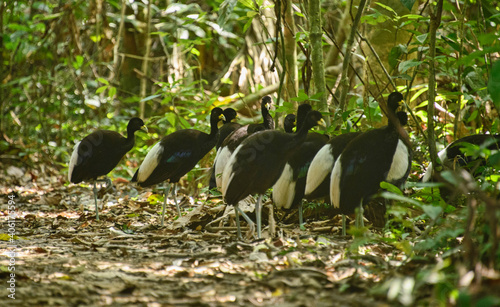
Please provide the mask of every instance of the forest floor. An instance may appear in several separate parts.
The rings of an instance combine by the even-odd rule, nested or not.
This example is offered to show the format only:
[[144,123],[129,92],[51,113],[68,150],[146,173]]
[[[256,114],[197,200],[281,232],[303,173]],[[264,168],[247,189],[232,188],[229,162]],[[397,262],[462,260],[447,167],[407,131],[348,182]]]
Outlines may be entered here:
[[[401,247],[340,235],[340,218],[321,221],[308,221],[302,229],[296,224],[287,224],[277,221],[274,235],[268,234],[273,227],[265,227],[262,240],[248,237],[243,241],[236,240],[233,209],[223,205],[220,198],[200,196],[198,200],[179,191],[178,198],[184,216],[177,218],[175,207],[169,198],[165,227],[160,227],[161,190],[137,189],[123,180],[115,179],[114,190],[99,196],[100,220],[96,221],[91,187],[86,185],[67,185],[62,175],[37,177],[27,172],[15,174],[16,169],[10,169],[11,178],[1,185],[3,230],[1,243],[0,273],[3,284],[0,288],[0,306],[99,306],[103,305],[126,306],[364,306],[433,305],[433,291],[430,283],[421,285],[416,292],[414,279],[405,277],[414,275],[428,265],[435,266],[435,260],[416,260],[406,256]],[[9,194],[15,206],[17,217],[14,229],[6,230]],[[11,276],[10,266],[15,266],[15,300],[7,296],[13,291],[5,286]],[[17,247],[17,254],[13,257],[9,253],[12,243]],[[14,234],[15,242],[9,243],[9,234]],[[265,217],[262,225],[269,226],[269,220]]]

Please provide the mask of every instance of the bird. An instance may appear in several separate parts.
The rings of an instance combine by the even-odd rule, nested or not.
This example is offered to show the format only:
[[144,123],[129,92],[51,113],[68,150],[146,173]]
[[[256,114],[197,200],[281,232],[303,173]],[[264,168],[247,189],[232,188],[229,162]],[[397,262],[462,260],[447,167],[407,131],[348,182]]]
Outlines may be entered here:
[[146,187],[165,182],[164,200],[163,204],[161,220],[161,227],[164,223],[165,209],[167,197],[170,191],[170,184],[173,184],[173,196],[178,215],[181,216],[180,209],[176,197],[176,186],[182,176],[189,172],[217,143],[218,122],[225,119],[222,108],[217,107],[211,110],[210,121],[211,128],[209,134],[193,129],[185,129],[174,132],[164,137],[149,150],[144,160],[135,173],[131,181],[136,183],[142,187]]
[[218,133],[218,137],[216,145],[216,149],[219,149],[226,137],[243,125],[240,124],[232,121],[237,118],[237,112],[232,108],[226,108],[223,112],[225,118],[226,119],[222,121],[223,125],[219,128]]
[[[353,214],[356,210],[356,226],[362,226],[363,222],[363,203],[368,201],[377,192],[382,181],[386,181],[398,185],[403,184],[410,172],[412,155],[411,149],[402,139],[394,123],[390,119],[387,126],[362,133],[348,144],[337,159],[332,170],[330,181],[330,197],[333,207],[339,210],[342,215],[342,235],[346,234],[345,214]],[[405,112],[395,113],[404,97],[398,92],[392,92],[388,98],[388,111],[399,120],[401,124],[406,124],[407,117]]]
[[[96,220],[99,220],[99,215],[97,201],[97,189],[96,184],[98,177],[104,176],[114,169],[125,154],[132,149],[135,143],[135,132],[144,128],[147,130],[142,119],[135,117],[129,120],[127,127],[127,137],[123,137],[120,133],[108,130],[98,130],[88,135],[75,145],[70,160],[68,171],[68,181],[75,184],[84,181],[92,181],[94,186],[93,188],[96,216]],[[111,184],[109,179],[105,180],[109,188]]]
[[[500,135],[482,134],[474,134],[458,139],[451,143],[438,153],[438,156],[442,164],[457,164],[468,171],[473,171],[470,167],[472,162],[480,161],[478,164],[471,165],[475,167],[486,164],[484,158],[478,157],[473,157],[465,153],[460,149],[464,148],[467,143],[479,146],[485,146],[490,150],[500,150]],[[431,161],[428,166],[422,178],[423,183],[431,180],[433,172],[433,166]]]
[[[232,108],[226,108],[223,112],[225,118],[226,119],[222,121],[223,125],[219,128],[218,133],[216,146],[216,150],[218,150],[228,135],[242,126],[241,124],[232,121],[237,118],[237,112]],[[209,189],[212,189],[216,187],[216,182],[215,169],[213,164],[209,172],[210,176],[209,181]]]
[[222,175],[222,184],[221,188],[225,204],[234,206],[237,226],[237,235],[241,240],[241,233],[239,221],[238,206],[238,202],[250,195],[257,194],[259,195],[255,208],[257,220],[257,234],[259,239],[261,236],[261,211],[260,204],[262,196],[267,190],[273,186],[281,174],[287,158],[292,149],[304,142],[310,129],[318,124],[325,125],[320,112],[316,111],[310,111],[303,125],[296,134],[289,134],[276,130],[268,130],[257,132],[247,137],[235,150],[228,161]]
[[[304,196],[306,177],[311,162],[317,152],[329,139],[327,135],[314,132],[309,132],[304,142],[292,150],[292,153],[289,154],[285,165],[280,177],[274,185],[272,191],[273,202],[278,209],[282,208],[289,209],[298,205],[299,207],[299,225],[303,225],[302,204],[302,199]],[[301,118],[300,126],[303,124],[304,113],[307,114],[311,109],[310,104],[303,104],[299,106],[297,118]],[[301,126],[296,127],[300,130]]]
[[307,172],[307,176],[305,188],[305,198],[311,200],[323,198],[330,203],[330,178],[333,167],[336,160],[344,149],[351,141],[363,132],[349,132],[334,137],[329,140],[316,154],[313,159]]
[[272,117],[269,112],[272,102],[271,96],[264,96],[261,102],[261,111],[263,119],[263,123],[245,125],[234,131],[228,136],[226,138],[217,152],[213,165],[215,176],[216,186],[209,186],[210,190],[216,187],[221,188],[221,175],[231,155],[239,144],[250,135],[258,131],[267,130],[274,130],[275,125]]
[[285,118],[283,124],[284,131],[287,133],[294,133],[293,128],[297,127],[296,126],[296,118],[295,114],[288,114]]

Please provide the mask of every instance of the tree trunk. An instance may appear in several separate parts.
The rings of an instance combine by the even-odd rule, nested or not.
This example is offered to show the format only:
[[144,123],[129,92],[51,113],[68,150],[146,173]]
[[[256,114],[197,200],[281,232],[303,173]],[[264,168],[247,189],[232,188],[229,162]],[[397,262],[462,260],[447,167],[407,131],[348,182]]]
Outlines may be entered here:
[[436,84],[435,78],[436,72],[435,66],[436,44],[436,33],[441,21],[442,10],[443,6],[443,0],[438,0],[436,11],[432,13],[432,5],[430,8],[430,20],[429,37],[429,81],[428,88],[429,86],[427,112],[427,128],[429,152],[432,164],[436,167],[437,157],[435,140],[434,129],[434,108],[436,92],[435,90]]
[[[147,81],[149,62],[149,57],[151,46],[150,30],[151,24],[151,1],[148,1],[147,9],[146,26],[144,45],[144,49],[145,51],[143,55],[142,70],[143,77],[141,79],[140,96],[142,99],[146,97]],[[140,118],[144,118],[145,112],[145,101],[141,99],[140,104]]]
[[322,36],[321,9],[319,0],[311,0],[309,3],[309,25],[311,45],[311,57],[314,88],[312,92],[314,94],[323,93],[319,98],[319,102],[317,106],[317,109],[324,112],[328,111],[325,76],[324,71],[325,71],[323,55],[322,40]]
[[293,15],[292,0],[286,0],[285,5],[283,9],[284,23],[284,46],[285,52],[284,56],[285,60],[286,76],[286,84],[284,93],[283,98],[285,101],[292,102],[291,99],[297,97],[299,88],[298,76],[297,57],[295,35],[296,31],[295,26]]

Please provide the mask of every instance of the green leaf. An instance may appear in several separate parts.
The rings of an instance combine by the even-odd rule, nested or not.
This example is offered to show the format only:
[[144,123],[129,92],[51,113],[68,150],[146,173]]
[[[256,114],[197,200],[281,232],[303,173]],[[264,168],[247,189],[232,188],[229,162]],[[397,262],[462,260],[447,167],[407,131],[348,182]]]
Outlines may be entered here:
[[105,91],[108,87],[107,85],[99,87],[96,91],[96,94],[99,94]]
[[239,0],[226,0],[220,5],[219,14],[219,18],[218,16],[217,24],[221,27],[223,27],[226,23],[234,9],[235,6],[238,1]]
[[148,101],[161,96],[161,94],[157,94],[149,96],[148,96],[140,100],[143,101]]
[[396,186],[390,183],[386,182],[381,182],[380,185],[381,188],[393,193],[401,195],[403,195],[403,192]]
[[391,12],[395,15],[397,15],[397,12],[389,6],[383,4],[378,2],[376,2],[376,4],[385,9]]
[[408,203],[414,205],[418,207],[422,207],[423,205],[424,204],[416,200],[402,195],[396,194],[389,192],[385,191],[381,193],[381,196],[387,199],[391,199],[402,202]]
[[442,208],[438,206],[428,205],[423,205],[421,206],[425,214],[429,216],[432,220],[434,220],[439,217],[439,216],[442,212]]
[[403,5],[409,10],[411,11],[411,10],[413,6],[416,1],[417,0],[400,0]]
[[487,88],[491,98],[497,110],[499,110],[500,108],[500,60],[497,60],[493,65],[491,71],[490,77],[489,79]]
[[106,79],[99,77],[97,80],[97,81],[106,85],[109,85],[109,83]]
[[422,45],[425,42],[428,36],[428,33],[426,33],[416,36],[417,41],[421,43]]
[[258,11],[258,8],[255,6],[253,1],[251,0],[239,0],[237,1],[246,7],[252,10],[257,11]]
[[399,45],[392,48],[388,56],[388,61],[391,69],[397,66],[399,59],[402,54],[406,53],[407,49],[406,46],[399,44]]
[[401,73],[403,73],[407,71],[407,70],[411,68],[419,65],[423,63],[423,61],[419,61],[412,59],[407,61],[402,61],[399,65],[399,69]]
[[116,94],[117,90],[116,87],[110,86],[112,87],[109,87],[108,97],[112,99]]

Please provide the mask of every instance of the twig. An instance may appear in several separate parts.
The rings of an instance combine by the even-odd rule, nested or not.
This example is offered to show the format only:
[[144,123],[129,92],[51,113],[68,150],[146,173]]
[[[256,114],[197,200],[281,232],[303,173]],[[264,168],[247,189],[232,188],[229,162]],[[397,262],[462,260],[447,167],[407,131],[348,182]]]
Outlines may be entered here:
[[348,69],[352,51],[351,49],[354,43],[355,34],[366,4],[366,0],[361,0],[358,6],[358,10],[353,22],[351,31],[348,38],[347,43],[343,64],[342,80],[341,82],[342,86],[342,90],[340,100],[341,106],[340,104],[340,108],[343,112],[346,106],[347,94],[349,90],[349,86]]

